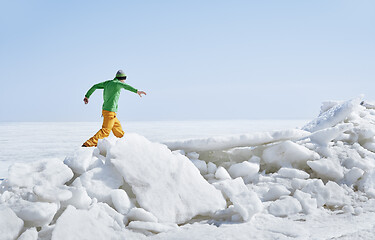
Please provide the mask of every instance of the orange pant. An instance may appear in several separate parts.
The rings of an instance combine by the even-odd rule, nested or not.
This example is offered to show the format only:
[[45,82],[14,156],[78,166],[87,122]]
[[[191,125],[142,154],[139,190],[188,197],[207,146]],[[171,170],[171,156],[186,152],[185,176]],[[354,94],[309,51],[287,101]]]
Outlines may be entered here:
[[115,112],[111,112],[106,110],[102,110],[103,120],[102,128],[92,137],[83,144],[89,147],[97,146],[98,140],[98,139],[102,139],[109,136],[111,131],[112,131],[115,136],[119,138],[123,137],[124,133],[124,132],[118,119]]

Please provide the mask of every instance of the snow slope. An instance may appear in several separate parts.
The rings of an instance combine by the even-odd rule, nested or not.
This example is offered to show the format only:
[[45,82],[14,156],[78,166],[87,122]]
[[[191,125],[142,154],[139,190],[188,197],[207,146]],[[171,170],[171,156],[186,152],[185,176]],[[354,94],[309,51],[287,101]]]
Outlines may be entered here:
[[13,164],[9,170],[9,177],[0,184],[0,239],[89,239],[374,239],[375,232],[375,110],[365,105],[360,105],[361,99],[354,99],[349,101],[324,103],[319,116],[301,129],[297,129],[195,139],[161,143],[153,142],[137,134],[127,134],[126,138],[118,139],[112,137],[100,140],[97,148],[82,148],[62,161],[58,159]]

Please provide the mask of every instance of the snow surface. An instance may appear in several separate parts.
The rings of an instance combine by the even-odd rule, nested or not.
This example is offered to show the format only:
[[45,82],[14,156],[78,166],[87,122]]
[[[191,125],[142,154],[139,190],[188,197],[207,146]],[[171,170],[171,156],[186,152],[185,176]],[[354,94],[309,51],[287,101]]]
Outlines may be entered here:
[[40,159],[36,161],[16,163],[9,168],[8,176],[0,185],[0,239],[85,239],[374,239],[375,231],[375,111],[366,105],[360,105],[361,98],[342,102],[333,101],[324,103],[319,116],[300,129],[200,138],[185,140],[154,142],[138,134],[126,134],[126,138],[118,139],[112,136],[99,141],[98,148],[80,149],[63,159]]

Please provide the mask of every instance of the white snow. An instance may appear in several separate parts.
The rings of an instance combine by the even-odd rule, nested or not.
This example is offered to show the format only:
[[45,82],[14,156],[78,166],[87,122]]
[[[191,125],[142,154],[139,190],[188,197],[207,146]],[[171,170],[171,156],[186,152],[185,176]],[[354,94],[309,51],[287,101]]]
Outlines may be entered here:
[[41,158],[37,161],[16,163],[10,167],[7,179],[0,183],[0,235],[2,239],[179,239],[333,239],[373,239],[375,235],[375,151],[375,112],[369,104],[359,105],[360,98],[344,102],[332,101],[323,104],[320,115],[301,130],[297,129],[235,135],[215,136],[186,140],[168,141],[164,144],[151,141],[140,135],[128,133],[121,140],[112,136],[99,141],[98,148],[80,148],[64,159]]

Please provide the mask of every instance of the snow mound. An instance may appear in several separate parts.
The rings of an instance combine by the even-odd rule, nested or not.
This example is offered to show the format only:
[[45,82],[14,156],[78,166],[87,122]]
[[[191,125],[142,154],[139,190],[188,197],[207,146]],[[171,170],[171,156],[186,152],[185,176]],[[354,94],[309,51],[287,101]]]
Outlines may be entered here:
[[14,164],[9,170],[9,178],[0,183],[0,236],[6,239],[143,239],[156,234],[177,231],[184,226],[188,229],[197,223],[219,225],[247,222],[251,224],[253,219],[260,215],[265,219],[297,218],[313,215],[318,212],[360,215],[364,211],[360,203],[375,199],[375,113],[373,105],[360,103],[360,98],[343,102],[332,101],[324,103],[319,116],[300,129],[296,129],[231,136],[160,143],[152,142],[138,134],[128,134],[122,139],[111,137],[100,140],[97,148],[79,149],[64,160],[56,159]]
[[197,215],[212,215],[217,211],[226,208],[226,203],[221,193],[206,181],[192,162],[186,157],[178,153],[173,153],[164,145],[157,143],[152,143],[142,136],[129,134],[127,139],[120,139],[110,150],[109,157],[111,162],[121,174],[127,183],[130,185],[139,205],[146,210],[154,214],[160,222],[184,223]]

